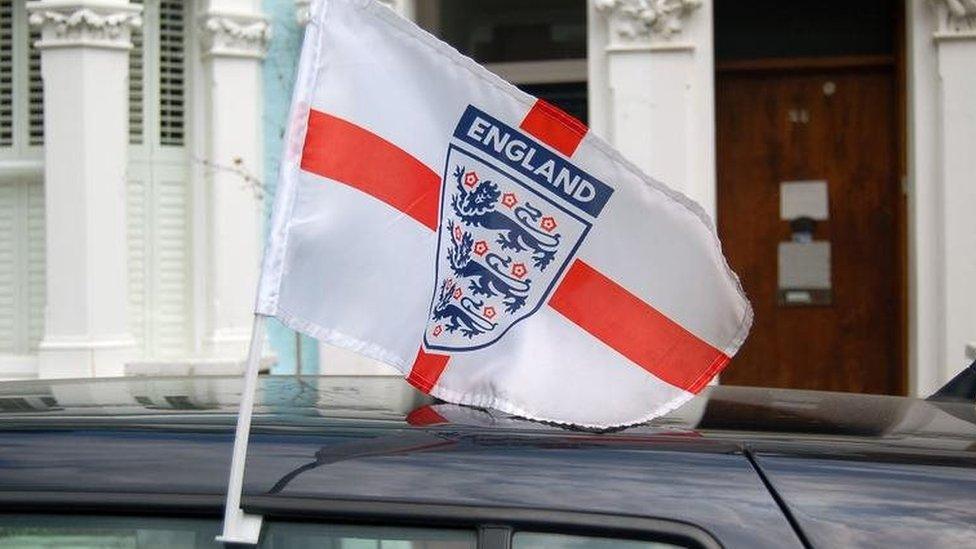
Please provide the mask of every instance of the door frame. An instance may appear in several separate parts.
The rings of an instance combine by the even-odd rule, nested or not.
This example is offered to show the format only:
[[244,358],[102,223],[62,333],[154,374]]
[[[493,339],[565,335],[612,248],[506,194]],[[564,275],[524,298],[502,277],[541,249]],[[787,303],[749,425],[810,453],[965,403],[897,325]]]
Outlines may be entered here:
[[[895,276],[899,300],[896,335],[897,343],[897,366],[901,372],[897,394],[904,395],[915,394],[918,389],[914,380],[918,376],[917,372],[910,371],[909,360],[911,348],[909,329],[910,312],[909,273],[909,249],[908,245],[909,225],[908,198],[908,147],[907,56],[905,6],[904,0],[900,0],[894,8],[893,29],[893,55],[862,55],[821,57],[767,58],[715,62],[715,82],[720,74],[742,72],[762,73],[766,72],[787,73],[798,73],[821,70],[853,70],[883,67],[893,69],[895,83],[895,116],[894,125],[897,130],[895,155],[898,163],[896,169],[901,185],[896,211],[897,270]],[[718,197],[718,177],[715,181],[715,196]],[[921,365],[911,364],[916,370]]]

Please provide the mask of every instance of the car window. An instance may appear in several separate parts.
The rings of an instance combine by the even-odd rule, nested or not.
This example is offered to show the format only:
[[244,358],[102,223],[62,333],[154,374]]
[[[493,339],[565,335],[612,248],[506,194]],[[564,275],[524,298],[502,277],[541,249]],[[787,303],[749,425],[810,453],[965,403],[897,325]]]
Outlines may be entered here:
[[279,522],[271,522],[263,533],[260,548],[265,549],[360,549],[473,549],[477,547],[477,535],[475,530],[388,527],[380,526],[344,525]]
[[667,543],[659,542],[583,536],[548,533],[516,532],[512,538],[512,549],[670,549],[683,547]]
[[[193,549],[223,547],[214,540],[220,530],[220,520],[175,519],[140,517],[126,517],[112,518],[75,515],[62,516],[44,515],[0,515],[0,549],[49,549],[69,547],[83,549],[167,549],[176,547]],[[477,535],[475,530],[434,529],[299,523],[272,523],[268,524],[261,538],[260,549],[473,549],[477,547]]]
[[176,547],[193,549],[219,547],[213,540],[219,532],[219,521],[215,520],[126,517],[113,518],[109,517],[29,515],[24,516],[0,515],[0,549],[49,549],[70,547],[77,549],[165,549]]
[[[220,519],[183,519],[152,517],[98,517],[79,515],[22,515],[0,514],[0,549],[50,549],[66,547],[81,549],[166,549],[174,547],[197,549],[222,547],[214,540],[220,530]],[[365,525],[344,525],[306,522],[268,522],[262,534],[259,548],[267,549],[477,549],[478,536],[475,529],[393,527]],[[512,539],[512,549],[672,549],[682,547],[668,543],[600,537],[533,532],[514,532]]]

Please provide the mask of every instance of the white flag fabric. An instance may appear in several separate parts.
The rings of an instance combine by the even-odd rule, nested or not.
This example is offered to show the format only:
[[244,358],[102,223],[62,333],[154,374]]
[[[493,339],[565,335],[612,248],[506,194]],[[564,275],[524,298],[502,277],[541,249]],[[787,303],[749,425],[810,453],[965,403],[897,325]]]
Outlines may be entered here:
[[307,28],[256,310],[316,338],[395,366],[419,389],[451,403],[493,408],[528,418],[599,428],[642,422],[665,413],[688,400],[721,370],[747,337],[752,311],[725,259],[710,219],[694,201],[646,176],[575,119],[507,83],[380,4],[369,0],[331,0],[318,4]]

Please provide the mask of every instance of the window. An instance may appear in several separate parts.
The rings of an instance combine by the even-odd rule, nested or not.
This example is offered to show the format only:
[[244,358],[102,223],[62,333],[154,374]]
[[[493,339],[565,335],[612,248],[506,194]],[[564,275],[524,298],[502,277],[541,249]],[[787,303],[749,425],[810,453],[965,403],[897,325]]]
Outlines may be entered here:
[[583,536],[546,533],[518,532],[512,537],[512,549],[670,549],[683,547],[668,543]]
[[578,59],[586,57],[586,0],[534,0],[528,3],[521,0],[495,0],[488,2],[477,0],[449,0],[437,2],[422,2],[418,4],[418,22],[464,53],[481,63],[490,63],[563,59]]
[[184,65],[185,47],[184,29],[185,22],[183,1],[178,0],[160,0],[158,16],[159,50],[159,137],[161,145],[172,146],[184,146],[184,97],[185,69]]
[[260,547],[269,549],[283,547],[302,549],[474,549],[478,546],[475,530],[464,530],[367,526],[333,525],[289,523],[272,523],[263,534]]
[[[138,145],[143,143],[144,111],[144,87],[143,83],[145,50],[144,45],[143,32],[139,29],[134,29],[131,33],[132,48],[129,52],[129,92],[128,96],[129,102],[129,114],[128,119],[130,144]],[[142,0],[129,0],[134,4],[142,4]]]
[[546,100],[586,123],[587,117],[587,25],[585,0],[535,0],[528,2],[517,0],[495,0],[488,2],[473,0],[428,0],[417,3],[417,20],[420,25],[505,79],[531,94]]
[[869,0],[857,2],[838,0],[821,0],[815,3],[783,2],[779,0],[741,0],[715,3],[715,54],[717,62],[782,57],[840,56],[851,55],[892,55],[895,50],[895,31],[897,3],[884,0]]
[[178,0],[132,0],[143,6],[143,28],[132,35],[133,47],[129,54],[129,125],[130,157],[128,171],[127,208],[130,330],[147,359],[184,356],[190,346],[189,306],[190,292],[189,265],[190,236],[189,225],[190,194],[188,188],[187,153],[185,148],[187,80],[187,25],[191,3]]
[[14,36],[14,6],[11,0],[0,1],[0,147],[9,147],[13,145],[13,121],[14,117],[13,100],[13,92],[14,86],[13,81],[14,65],[13,48]]
[[[214,540],[221,530],[219,520],[124,517],[46,516],[22,516],[0,515],[0,549],[21,549],[41,547],[71,547],[80,549],[97,548],[165,549],[172,548],[218,548],[223,546]],[[478,546],[475,530],[462,530],[290,523],[270,523],[263,532],[259,547],[266,549],[473,549]]]
[[43,174],[40,147],[43,143],[43,94],[39,53],[32,43],[39,38],[36,31],[29,30],[25,2],[0,0],[0,355],[27,357],[34,354],[43,331],[43,314],[45,295],[45,235]]
[[30,146],[39,146],[44,144],[44,117],[43,84],[41,73],[41,59],[40,50],[33,46],[41,37],[40,30],[32,28],[28,35],[28,48],[29,52],[28,61],[28,106],[27,110],[28,118],[28,142]]
[[43,145],[43,85],[41,76],[40,53],[33,45],[40,37],[38,30],[29,27],[25,2],[10,0],[0,0],[0,159],[11,159],[40,158],[40,151],[36,150],[37,146]]
[[[427,527],[324,523],[320,522],[289,522],[270,520],[263,527],[258,548],[266,549],[493,549],[510,547],[514,549],[679,549],[683,547],[718,547],[712,539],[665,542],[559,533],[518,531],[514,533],[506,526]],[[115,517],[72,515],[20,515],[0,514],[0,549],[47,547],[160,549],[172,547],[191,548],[217,548],[221,546],[214,540],[221,530],[220,518],[202,519],[148,517]]]
[[220,523],[216,520],[147,518],[128,517],[124,518],[71,516],[24,515],[20,516],[0,515],[0,549],[54,548],[69,547],[80,549],[124,548],[141,549],[188,548],[214,548],[221,547],[213,540],[219,532]]

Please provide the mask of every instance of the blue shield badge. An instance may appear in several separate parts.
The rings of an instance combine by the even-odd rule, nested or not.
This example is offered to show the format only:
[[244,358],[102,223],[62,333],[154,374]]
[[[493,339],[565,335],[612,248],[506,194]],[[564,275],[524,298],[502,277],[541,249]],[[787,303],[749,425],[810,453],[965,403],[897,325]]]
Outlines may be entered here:
[[434,293],[424,340],[425,348],[456,352],[479,349],[494,343],[520,321],[535,313],[545,301],[579,247],[612,190],[529,137],[469,106],[458,126],[447,156],[442,185]]

